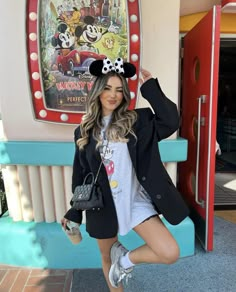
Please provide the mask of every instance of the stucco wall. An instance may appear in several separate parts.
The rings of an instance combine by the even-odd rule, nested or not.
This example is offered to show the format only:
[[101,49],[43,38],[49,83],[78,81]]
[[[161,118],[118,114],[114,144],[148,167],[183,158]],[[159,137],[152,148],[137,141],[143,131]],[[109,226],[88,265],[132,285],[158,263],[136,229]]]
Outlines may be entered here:
[[[1,0],[0,19],[0,34],[2,37],[0,49],[1,60],[0,67],[1,88],[0,95],[0,105],[5,137],[6,140],[55,141],[71,141],[73,138],[73,131],[76,125],[62,125],[39,122],[33,119],[33,113],[31,103],[31,95],[29,89],[28,72],[27,68],[26,55],[25,9],[26,1],[5,0]],[[142,66],[152,72],[154,76],[158,76],[164,92],[174,101],[178,104],[178,59],[179,25],[179,0],[150,0],[148,1],[140,1],[142,26]],[[138,108],[148,105],[141,97],[137,103]]]

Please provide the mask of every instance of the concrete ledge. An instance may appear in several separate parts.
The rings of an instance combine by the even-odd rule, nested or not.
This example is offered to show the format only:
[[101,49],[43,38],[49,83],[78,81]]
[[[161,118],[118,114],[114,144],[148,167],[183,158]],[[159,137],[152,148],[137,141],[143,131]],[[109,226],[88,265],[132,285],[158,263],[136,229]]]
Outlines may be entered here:
[[[73,161],[75,146],[73,142],[52,142],[18,141],[9,141],[7,142],[0,142],[0,164],[5,165],[38,165],[57,166],[59,165],[64,166],[68,166],[72,165]],[[185,161],[187,157],[187,140],[180,137],[176,139],[168,139],[164,140],[159,143],[159,147],[162,161],[165,162],[172,162]]]
[[[41,268],[58,269],[97,268],[101,268],[100,256],[97,245],[96,240],[89,237],[83,224],[81,227],[83,238],[82,242],[78,245],[72,245],[58,223],[13,222],[9,216],[6,215],[0,219],[0,240],[1,244],[0,253],[0,263],[10,265]],[[191,256],[194,255],[194,248],[195,244],[194,235],[194,225],[190,218],[186,218],[183,222],[175,226],[169,224],[163,219],[164,222],[177,241],[180,247],[181,257]],[[128,248],[133,249],[144,242],[132,230],[128,235],[120,237],[121,242]]]

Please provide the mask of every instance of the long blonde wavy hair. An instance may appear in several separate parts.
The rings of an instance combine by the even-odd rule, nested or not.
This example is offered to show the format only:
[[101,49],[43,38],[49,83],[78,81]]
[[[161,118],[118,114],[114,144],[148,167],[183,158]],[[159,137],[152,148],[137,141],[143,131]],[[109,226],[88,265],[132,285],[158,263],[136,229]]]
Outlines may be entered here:
[[125,78],[115,72],[110,72],[105,75],[100,76],[96,78],[90,92],[87,100],[86,109],[86,113],[83,117],[80,125],[81,137],[77,140],[77,144],[79,149],[83,149],[85,145],[87,145],[89,141],[89,136],[92,134],[94,138],[97,142],[97,148],[101,143],[101,129],[103,128],[102,119],[102,107],[99,96],[103,91],[107,84],[109,78],[115,76],[121,79],[123,90],[123,99],[120,105],[116,108],[112,114],[111,121],[108,126],[106,133],[109,141],[122,142],[128,142],[126,135],[130,133],[136,138],[136,136],[132,128],[137,118],[137,113],[133,110],[128,109],[131,99],[128,84]]

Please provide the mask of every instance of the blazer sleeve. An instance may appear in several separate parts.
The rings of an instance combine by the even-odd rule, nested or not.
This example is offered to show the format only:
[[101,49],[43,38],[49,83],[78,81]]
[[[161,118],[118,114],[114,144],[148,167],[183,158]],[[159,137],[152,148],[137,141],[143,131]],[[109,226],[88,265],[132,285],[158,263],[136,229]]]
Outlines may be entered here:
[[[80,159],[80,151],[76,143],[77,140],[80,136],[80,132],[79,127],[75,130],[74,135],[75,147],[75,151],[73,163],[72,180],[72,193],[73,193],[77,185],[79,185],[83,183],[83,173],[81,164]],[[63,216],[67,219],[74,222],[81,224],[82,222],[82,211],[80,210],[76,210],[72,208],[71,208],[66,212],[67,213]],[[71,207],[72,205],[72,201],[70,201]]]
[[166,97],[161,88],[159,83],[157,79],[151,78],[142,84],[140,90],[142,95],[150,104],[155,114],[152,116],[155,126],[155,128],[159,141],[168,137],[176,131],[179,127],[180,120],[178,110],[176,104]]

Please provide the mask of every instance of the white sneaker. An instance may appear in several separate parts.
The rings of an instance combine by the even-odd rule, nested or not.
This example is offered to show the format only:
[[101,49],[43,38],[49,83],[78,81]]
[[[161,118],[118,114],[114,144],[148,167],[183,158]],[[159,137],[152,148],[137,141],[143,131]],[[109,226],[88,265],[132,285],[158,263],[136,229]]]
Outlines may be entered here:
[[126,280],[126,285],[127,283],[129,278],[131,278],[131,272],[133,271],[133,267],[127,268],[129,269],[124,269],[120,264],[120,258],[125,255],[128,251],[121,243],[117,242],[116,242],[112,245],[110,253],[111,261],[111,267],[109,273],[109,280],[111,284],[114,288],[118,288],[123,280]]

